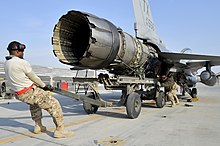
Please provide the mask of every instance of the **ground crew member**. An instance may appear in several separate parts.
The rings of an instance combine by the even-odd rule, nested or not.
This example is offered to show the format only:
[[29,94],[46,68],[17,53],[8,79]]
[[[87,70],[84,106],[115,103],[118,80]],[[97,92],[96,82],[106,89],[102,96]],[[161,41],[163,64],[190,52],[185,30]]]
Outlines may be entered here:
[[168,98],[171,102],[171,107],[176,106],[174,105],[179,104],[179,100],[176,94],[177,90],[177,85],[173,78],[173,76],[167,77],[169,76],[163,75],[161,77],[160,84],[161,82],[161,87],[162,85],[165,89],[165,92]]
[[53,87],[42,82],[42,81],[32,70],[31,65],[27,61],[23,59],[25,47],[25,45],[20,43],[16,41],[14,41],[8,44],[7,50],[9,51],[10,56],[7,56],[4,66],[6,78],[8,82],[11,89],[15,94],[16,99],[24,102],[30,105],[30,110],[32,118],[35,122],[34,133],[47,132],[46,127],[42,125],[42,109],[46,110],[52,117],[56,127],[56,129],[54,132],[54,138],[63,138],[68,137],[73,135],[73,132],[64,130],[64,120],[62,110],[60,105],[57,99],[50,95],[46,90],[52,90]]

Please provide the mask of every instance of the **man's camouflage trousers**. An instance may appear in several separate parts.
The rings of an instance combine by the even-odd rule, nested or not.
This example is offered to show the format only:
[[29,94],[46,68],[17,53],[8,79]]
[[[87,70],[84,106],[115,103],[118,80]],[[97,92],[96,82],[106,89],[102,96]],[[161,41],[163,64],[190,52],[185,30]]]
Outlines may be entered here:
[[40,120],[42,117],[42,109],[46,110],[52,117],[55,124],[57,128],[59,128],[63,126],[64,122],[62,111],[61,107],[57,99],[56,99],[49,93],[38,87],[34,86],[33,88],[24,93],[20,95],[17,95],[16,98],[17,99],[26,103],[30,105],[30,110],[32,118],[35,121]]

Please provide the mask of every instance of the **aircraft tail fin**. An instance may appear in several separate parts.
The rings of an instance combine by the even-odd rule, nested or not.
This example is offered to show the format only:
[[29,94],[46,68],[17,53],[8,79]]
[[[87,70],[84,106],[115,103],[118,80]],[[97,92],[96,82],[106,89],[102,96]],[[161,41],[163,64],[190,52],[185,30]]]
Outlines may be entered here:
[[133,4],[136,21],[135,26],[136,37],[140,39],[150,41],[164,47],[165,49],[165,45],[162,44],[162,42],[156,32],[156,29],[153,21],[151,12],[149,2],[148,0],[133,0]]

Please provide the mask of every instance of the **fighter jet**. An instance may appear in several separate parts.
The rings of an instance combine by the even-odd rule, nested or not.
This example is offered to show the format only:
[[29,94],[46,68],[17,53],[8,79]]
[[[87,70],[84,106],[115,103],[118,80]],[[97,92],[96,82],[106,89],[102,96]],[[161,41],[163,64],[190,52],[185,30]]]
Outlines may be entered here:
[[[136,38],[143,40],[144,44],[148,45],[154,48],[159,57],[160,62],[161,61],[165,68],[162,68],[161,74],[166,74],[169,72],[174,72],[173,74],[178,83],[183,87],[183,89],[190,93],[193,98],[197,96],[197,89],[195,88],[190,89],[190,87],[195,87],[197,82],[201,82],[208,86],[212,86],[216,84],[217,79],[215,73],[211,71],[211,67],[216,65],[220,65],[219,56],[212,56],[193,54],[186,54],[186,52],[191,52],[191,49],[187,48],[183,49],[180,53],[174,53],[166,49],[165,45],[163,43],[157,34],[151,13],[148,0],[133,0],[133,3],[136,20],[135,26]],[[200,75],[197,75],[197,71],[205,66],[206,70],[202,71]]]
[[[133,0],[133,4],[136,21],[135,24],[135,29],[136,36],[132,36],[114,25],[114,24],[107,20],[85,12],[73,10],[62,16],[54,28],[52,40],[53,52],[60,62],[70,65],[74,70],[85,69],[95,69],[93,70],[104,69],[114,75],[112,79],[106,74],[100,74],[97,79],[97,81],[103,84],[106,89],[117,90],[122,90],[122,95],[119,103],[126,106],[128,115],[131,118],[137,118],[141,109],[141,101],[148,99],[154,99],[158,107],[163,107],[165,104],[165,95],[158,81],[158,77],[172,73],[177,82],[185,91],[190,93],[194,98],[198,94],[194,84],[200,81],[206,85],[213,86],[217,80],[215,73],[211,71],[211,67],[215,65],[220,65],[220,56],[212,56],[192,54],[185,54],[190,49],[185,49],[180,53],[173,53],[167,49],[158,35],[153,21],[148,0]],[[87,113],[95,113],[98,108],[94,105],[84,103],[84,108]],[[88,96],[96,100],[100,100],[97,90],[92,87],[93,91]],[[199,75],[196,74],[198,69],[203,67],[207,68]],[[193,62],[192,60],[197,60]]]

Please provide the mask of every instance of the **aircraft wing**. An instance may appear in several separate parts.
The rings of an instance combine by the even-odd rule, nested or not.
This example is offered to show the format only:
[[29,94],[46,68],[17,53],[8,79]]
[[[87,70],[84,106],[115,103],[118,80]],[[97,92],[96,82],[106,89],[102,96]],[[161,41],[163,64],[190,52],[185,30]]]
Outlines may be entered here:
[[208,64],[207,63],[211,65],[212,66],[216,66],[220,65],[220,60],[216,61],[214,60],[212,61],[207,61],[193,62],[187,62],[187,66],[188,65],[191,67],[196,67],[201,66],[199,67],[204,67]]
[[180,53],[164,52],[160,52],[158,53],[160,57],[171,60],[176,61],[185,59],[186,60],[209,60],[220,61],[220,56],[213,56],[207,55],[191,54]]
[[[173,64],[177,68],[199,68],[206,67],[207,63],[208,64],[211,66],[215,66],[220,65],[220,56],[201,55],[197,54],[187,54],[181,53],[163,52],[158,52],[159,56],[166,62]],[[182,60],[188,60],[188,61],[184,63],[184,64],[180,62]],[[200,60],[202,61],[197,61]]]

